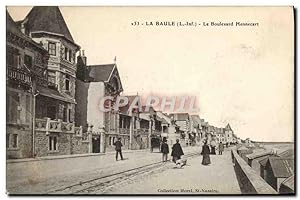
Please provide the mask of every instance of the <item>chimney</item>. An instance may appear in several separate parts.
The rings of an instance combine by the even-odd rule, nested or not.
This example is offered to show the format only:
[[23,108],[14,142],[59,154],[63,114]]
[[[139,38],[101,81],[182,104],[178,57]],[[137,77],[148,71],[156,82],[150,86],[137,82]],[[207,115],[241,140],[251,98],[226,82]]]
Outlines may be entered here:
[[87,58],[84,53],[84,50],[80,51],[79,52],[79,56],[77,58],[77,63],[81,63],[79,64],[82,65],[86,66],[87,64]]

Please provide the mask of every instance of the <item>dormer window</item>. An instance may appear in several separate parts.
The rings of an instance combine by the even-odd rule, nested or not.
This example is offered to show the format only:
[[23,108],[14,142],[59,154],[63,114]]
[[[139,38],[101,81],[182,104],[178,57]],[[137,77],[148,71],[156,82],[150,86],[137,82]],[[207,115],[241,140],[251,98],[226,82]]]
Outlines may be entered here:
[[56,43],[52,42],[48,42],[48,53],[51,55],[56,56]]

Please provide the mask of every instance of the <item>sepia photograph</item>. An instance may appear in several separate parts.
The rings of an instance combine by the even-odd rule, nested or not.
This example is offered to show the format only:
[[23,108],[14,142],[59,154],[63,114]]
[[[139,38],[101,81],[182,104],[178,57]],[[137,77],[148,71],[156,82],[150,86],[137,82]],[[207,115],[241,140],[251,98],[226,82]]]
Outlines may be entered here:
[[295,11],[293,6],[42,6],[26,6],[6,5],[6,17],[6,194],[10,196],[23,195],[123,195],[153,195],[164,196],[183,195],[212,196],[271,195],[296,195],[295,118]]

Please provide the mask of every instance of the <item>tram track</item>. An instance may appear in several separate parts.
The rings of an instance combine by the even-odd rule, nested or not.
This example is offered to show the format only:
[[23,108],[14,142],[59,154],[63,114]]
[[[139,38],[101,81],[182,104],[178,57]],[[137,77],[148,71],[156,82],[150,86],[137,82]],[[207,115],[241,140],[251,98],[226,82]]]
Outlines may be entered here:
[[[153,172],[154,170],[158,170],[163,168],[167,165],[172,163],[164,163],[160,161],[137,167],[126,170],[119,172],[90,179],[82,181],[80,181],[77,183],[67,186],[63,187],[47,192],[46,194],[52,195],[59,194],[86,194],[97,191],[105,191],[105,189],[114,186],[114,185],[131,179],[149,173]],[[192,153],[185,155],[185,158],[188,158],[200,155],[200,153]]]

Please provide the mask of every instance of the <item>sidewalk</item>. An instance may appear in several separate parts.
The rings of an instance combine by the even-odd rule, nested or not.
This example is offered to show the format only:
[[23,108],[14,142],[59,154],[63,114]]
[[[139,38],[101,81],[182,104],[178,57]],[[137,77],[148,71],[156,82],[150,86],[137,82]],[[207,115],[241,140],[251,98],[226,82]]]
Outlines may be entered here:
[[[161,161],[161,153],[153,152],[152,154],[148,148],[147,150],[129,151],[124,151],[124,156],[125,160],[121,161],[115,161],[114,152],[92,156],[70,157],[63,159],[45,159],[22,162],[7,162],[7,181],[6,179],[7,187],[7,191],[14,194],[38,194],[45,193],[54,189],[73,184],[83,180],[85,180],[99,176],[102,176],[118,172],[140,166]],[[194,147],[185,147],[184,151],[186,154],[190,152],[200,152],[200,146],[196,146]]]
[[[28,162],[36,161],[47,160],[63,159],[70,158],[84,157],[93,156],[97,156],[106,155],[115,154],[115,151],[107,151],[109,152],[101,153],[94,153],[78,154],[64,155],[48,156],[32,158],[16,159],[10,159],[6,160],[6,163],[11,163]],[[125,150],[121,152],[127,153],[131,153],[143,151],[144,152],[149,151],[150,153],[150,149],[143,149],[139,150]]]
[[[160,173],[152,174],[148,177],[144,177],[143,179],[135,180],[131,183],[120,184],[116,185],[106,192],[112,194],[153,194],[205,194],[203,195],[212,194],[216,195],[221,194],[241,194],[241,192],[231,159],[231,153],[230,148],[226,148],[223,155],[211,155],[211,165],[207,166],[202,165],[202,156],[198,156],[188,159],[187,165],[179,169],[172,167]],[[93,194],[97,194],[96,190]]]

